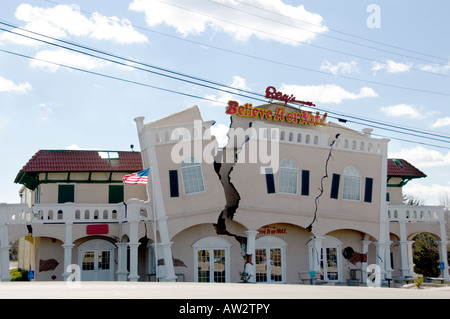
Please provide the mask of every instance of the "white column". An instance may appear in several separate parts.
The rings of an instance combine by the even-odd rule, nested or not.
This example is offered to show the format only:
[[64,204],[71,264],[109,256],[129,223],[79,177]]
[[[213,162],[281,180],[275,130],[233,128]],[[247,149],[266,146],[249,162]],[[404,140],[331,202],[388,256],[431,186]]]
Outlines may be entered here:
[[117,242],[116,244],[118,248],[118,268],[116,272],[118,281],[127,281],[127,278],[128,272],[126,268],[127,256],[127,249],[128,243],[126,242]]
[[[157,243],[157,247],[162,249],[162,256],[160,254],[158,249],[158,258],[161,256],[164,260],[164,272],[165,277],[159,279],[162,281],[175,281],[177,277],[175,274],[171,249],[172,243],[170,239],[167,222],[163,193],[159,171],[156,149],[156,141],[155,134],[150,126],[144,126],[144,117],[135,118],[141,149],[144,159],[148,159],[148,164],[150,165],[149,182],[147,185],[147,192],[155,210],[155,216],[156,225],[160,235],[160,243]],[[157,266],[157,272],[160,272],[159,267],[161,266]]]
[[128,277],[129,281],[135,282],[138,281],[139,277],[138,272],[138,248],[140,244],[138,240],[138,224],[137,222],[134,222],[130,223],[130,237],[129,235],[130,240],[128,243],[128,245],[130,249],[130,271]]
[[130,248],[130,271],[128,277],[129,281],[134,282],[138,281],[139,277],[138,272],[138,246],[141,244],[138,242],[129,242],[128,245]]
[[380,268],[382,279],[386,276],[390,276],[390,268],[391,270],[390,261],[390,222],[388,218],[388,204],[386,200],[387,188],[387,161],[388,147],[389,139],[381,139],[381,157],[380,196],[380,220],[379,229],[380,229],[378,242],[374,243],[376,247],[376,263]]
[[[164,265],[157,267],[157,276],[160,281],[167,281],[171,282],[176,281],[177,277],[174,270],[172,251],[171,249],[173,242],[171,242],[168,233],[167,216],[163,216],[161,217],[157,217],[156,221],[160,236],[160,241],[157,245],[158,249],[158,258],[162,257]],[[163,267],[165,269],[162,271],[158,271],[162,269],[159,267]]]
[[316,273],[320,273],[321,271],[321,264],[320,266],[321,259],[322,243],[324,239],[324,237],[314,237],[311,237],[311,240],[308,245],[309,247],[309,270],[312,271],[316,271]]
[[376,250],[376,263],[380,268],[381,275],[381,279],[383,279],[388,276],[390,276],[390,272],[386,270],[390,269],[390,265],[388,264],[391,258],[386,255],[390,255],[389,242],[375,242]]
[[62,275],[64,281],[66,281],[69,275],[71,275],[71,272],[67,272],[67,270],[68,266],[72,264],[72,247],[73,249],[74,245],[72,242],[72,227],[73,227],[72,223],[66,223],[65,240],[64,244],[62,246],[64,249],[64,271]]
[[11,246],[9,245],[8,234],[8,228],[7,224],[4,224],[0,225],[0,238],[1,244],[0,248],[1,264],[1,280],[4,281],[10,281],[11,279],[10,273],[9,270],[9,250]]
[[441,275],[446,281],[450,281],[449,266],[448,262],[447,243],[448,245],[447,239],[446,224],[446,220],[445,215],[447,212],[446,210],[442,210],[439,217],[440,235],[441,241],[438,242],[439,248],[439,259],[440,263],[443,263],[445,269],[441,269]]
[[246,236],[247,234],[247,239],[246,254],[251,256],[251,263],[247,263],[245,266],[245,271],[250,274],[250,277],[249,282],[256,282],[256,274],[255,259],[256,237],[258,233],[258,231],[245,231]]
[[[365,283],[366,283],[367,279],[367,269],[368,263],[367,261],[365,262],[361,262],[361,272],[362,282]],[[366,254],[367,257],[368,255],[368,247],[371,242],[372,241],[367,240],[363,240],[361,241],[362,249],[362,254]]]
[[[406,222],[401,220],[399,222],[399,226],[400,240],[398,241],[399,245],[400,253],[400,267],[401,275],[404,276],[409,276],[410,274],[410,262],[408,257],[410,256],[408,249],[409,242],[407,241],[406,232]],[[412,259],[411,262],[412,264]]]
[[448,260],[447,245],[447,241],[438,241],[439,253],[439,262],[444,265],[444,269],[441,269],[441,276],[446,279],[444,280],[446,281],[450,281],[449,269]]

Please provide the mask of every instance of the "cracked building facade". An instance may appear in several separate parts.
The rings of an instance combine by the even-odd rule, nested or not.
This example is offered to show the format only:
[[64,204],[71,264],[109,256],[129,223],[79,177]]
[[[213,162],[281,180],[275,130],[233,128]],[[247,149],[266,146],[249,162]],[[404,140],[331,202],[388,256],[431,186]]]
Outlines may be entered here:
[[[51,183],[54,172],[19,172],[18,181],[23,184],[24,205],[0,205],[3,215],[16,217],[2,220],[1,247],[8,247],[8,241],[19,238],[27,248],[22,253],[23,267],[36,270],[36,280],[62,280],[71,276],[66,267],[72,264],[80,265],[82,280],[143,280],[211,282],[239,282],[244,272],[247,281],[261,283],[309,283],[312,274],[317,281],[344,283],[350,280],[365,282],[368,276],[367,265],[380,265],[382,278],[413,275],[412,240],[418,232],[428,232],[438,240],[444,277],[448,277],[444,207],[437,206],[403,206],[401,187],[411,179],[425,177],[423,173],[403,159],[387,159],[388,140],[372,138],[370,129],[358,132],[325,120],[325,114],[300,113],[299,109],[279,103],[269,103],[254,108],[230,103],[226,111],[232,107],[228,144],[220,148],[209,130],[215,121],[205,121],[196,106],[148,123],[141,116],[135,119],[140,145],[142,162],[134,170],[150,168],[148,185],[125,185],[125,194],[118,203],[108,203],[108,194],[131,169],[120,170],[118,162],[106,167],[102,184],[93,184],[94,171],[75,177],[80,173],[74,171]],[[76,194],[69,204],[56,204],[60,185],[74,185]],[[54,270],[39,271],[39,261],[47,262],[54,258]],[[30,184],[30,177],[34,178],[36,185]],[[6,256],[2,254],[2,270]],[[99,277],[101,269],[107,272]]]

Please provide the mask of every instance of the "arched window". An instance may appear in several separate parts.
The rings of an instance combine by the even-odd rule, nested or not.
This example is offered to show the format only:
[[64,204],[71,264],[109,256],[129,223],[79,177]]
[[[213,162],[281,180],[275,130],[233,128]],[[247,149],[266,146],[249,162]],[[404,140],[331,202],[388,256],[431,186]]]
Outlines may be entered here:
[[343,176],[343,199],[346,200],[360,201],[361,187],[361,174],[357,167],[349,166],[344,169]]
[[281,162],[280,166],[279,181],[279,193],[297,194],[298,186],[298,176],[299,168],[297,164],[294,160],[290,159],[286,159]]
[[185,194],[199,193],[204,191],[204,185],[201,165],[198,161],[193,158],[189,158],[191,159],[184,160],[181,165],[181,171],[183,183],[184,191]]

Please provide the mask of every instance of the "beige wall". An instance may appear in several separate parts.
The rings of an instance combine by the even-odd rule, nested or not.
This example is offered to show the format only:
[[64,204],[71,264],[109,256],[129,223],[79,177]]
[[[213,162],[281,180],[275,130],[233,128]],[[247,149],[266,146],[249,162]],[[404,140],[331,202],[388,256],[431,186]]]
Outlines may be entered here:
[[[75,203],[90,203],[97,204],[108,203],[108,197],[109,185],[123,185],[119,183],[113,183],[109,184],[105,183],[50,183],[46,184],[40,184],[40,203],[58,203],[58,185],[75,185]],[[124,185],[124,201],[134,198],[145,200],[147,200],[146,185]]]

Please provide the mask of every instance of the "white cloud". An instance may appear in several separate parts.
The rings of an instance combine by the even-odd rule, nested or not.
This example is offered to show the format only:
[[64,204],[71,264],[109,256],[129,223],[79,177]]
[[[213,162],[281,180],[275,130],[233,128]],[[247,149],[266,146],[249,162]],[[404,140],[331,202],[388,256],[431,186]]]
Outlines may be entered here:
[[[15,15],[18,20],[26,22],[26,25],[22,28],[53,37],[62,38],[73,36],[80,36],[91,37],[95,39],[107,40],[122,44],[127,44],[147,42],[147,37],[135,30],[127,19],[120,19],[116,17],[108,17],[95,13],[89,18],[84,16],[76,5],[57,5],[52,8],[47,8],[35,7],[28,4],[20,4],[16,10]],[[40,44],[39,42],[9,33],[5,32],[0,35],[0,40],[9,41],[23,45],[36,46]],[[14,28],[14,32],[28,35],[39,38],[40,37]],[[46,37],[42,39],[49,41]]]
[[[205,95],[206,98],[210,99],[215,100],[220,103],[214,103],[212,104],[222,105],[230,100],[234,100],[236,99],[233,95],[232,93],[222,92],[221,91],[219,96],[213,95]],[[250,91],[250,89],[247,84],[245,79],[241,77],[237,76],[234,76],[231,84],[230,87],[243,90]],[[232,92],[238,93],[239,91],[224,87],[222,89]]]
[[31,84],[27,82],[18,84],[15,83],[11,80],[1,77],[0,78],[0,92],[9,92],[22,94],[27,93],[30,89],[31,91],[32,87]]
[[450,117],[443,117],[445,118],[440,118],[436,120],[436,121],[432,126],[432,128],[438,128],[448,126],[450,126]]
[[442,64],[424,65],[420,66],[419,69],[423,71],[434,73],[445,73],[450,70],[450,62],[446,63],[448,64]]
[[387,60],[385,63],[374,61],[373,64],[372,71],[375,73],[380,70],[386,70],[387,73],[399,73],[409,71],[412,65],[411,63],[401,63],[395,62],[391,60]]
[[328,71],[333,74],[336,75],[339,73],[344,74],[350,74],[356,72],[358,72],[358,69],[356,61],[346,62],[340,62],[335,65],[333,65],[328,61],[326,60],[325,59],[320,67],[320,70],[324,71]]
[[96,59],[79,53],[69,51],[62,49],[58,49],[56,50],[44,50],[37,53],[35,57],[35,60],[31,60],[30,65],[34,68],[40,68],[47,71],[54,72],[61,67],[58,65],[46,62],[44,61],[48,61],[73,67],[91,70],[99,68],[107,64]]
[[397,105],[389,106],[385,107],[381,107],[380,110],[382,112],[389,116],[399,117],[404,116],[406,116],[410,118],[424,118],[424,115],[418,111],[414,109],[414,105],[403,104],[399,104]]
[[418,168],[423,167],[433,167],[450,166],[450,152],[443,154],[437,151],[424,148],[424,147],[419,145],[413,148],[407,149],[402,149],[397,152],[389,153],[389,158],[400,158],[406,160]]
[[310,101],[314,103],[340,103],[344,100],[355,100],[370,97],[376,97],[379,95],[371,88],[365,87],[361,88],[358,93],[354,93],[347,91],[338,85],[332,84],[309,86],[291,85],[283,84],[279,90],[287,94],[294,94],[298,100],[305,100]]
[[421,184],[417,181],[413,182],[409,182],[403,189],[403,194],[411,195],[419,199],[424,200],[424,205],[444,205],[443,200],[449,197],[450,191],[450,186],[448,185],[435,184],[427,185]]
[[[296,6],[288,5],[279,0],[252,0],[252,7],[232,0],[223,0],[219,3],[193,0],[172,0],[170,4],[157,1],[143,0],[134,0],[129,6],[130,10],[144,13],[148,25],[153,27],[164,23],[174,28],[181,34],[185,36],[192,34],[200,34],[209,28],[214,30],[232,35],[237,41],[245,41],[254,36],[260,39],[271,40],[286,44],[295,45],[313,40],[317,33],[324,33],[328,29],[322,25],[323,19],[320,15],[309,12],[302,5]],[[278,23],[280,13],[293,18],[283,20],[285,24]],[[255,9],[255,7],[261,7],[264,11]],[[267,13],[269,10],[275,14]]]
[[218,123],[212,126],[211,127],[211,135],[213,135],[216,137],[218,144],[219,147],[224,147],[228,142],[228,138],[227,134],[229,130],[229,126],[222,124]]
[[65,150],[103,150],[99,148],[83,148],[79,146],[75,143],[65,147]]

